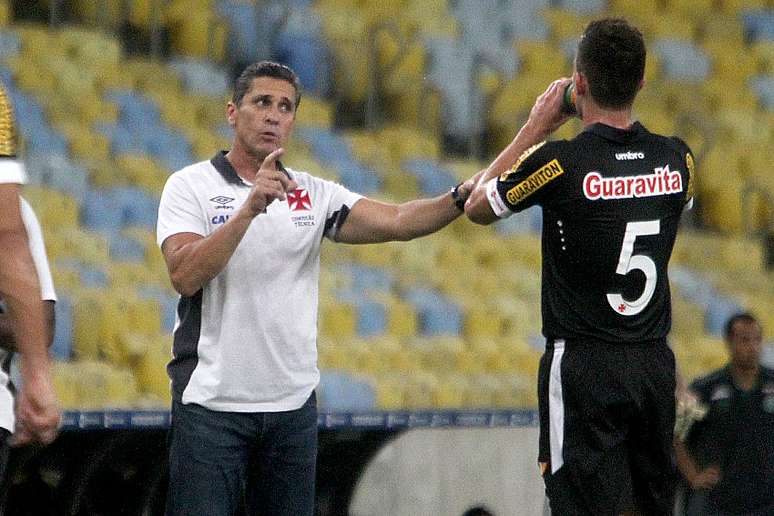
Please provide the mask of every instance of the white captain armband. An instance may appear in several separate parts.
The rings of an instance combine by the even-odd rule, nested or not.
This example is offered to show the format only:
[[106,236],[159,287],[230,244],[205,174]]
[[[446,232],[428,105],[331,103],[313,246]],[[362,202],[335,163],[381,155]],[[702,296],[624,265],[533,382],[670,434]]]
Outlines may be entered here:
[[506,218],[513,214],[501,197],[498,190],[498,178],[496,177],[488,181],[486,188],[486,195],[491,208],[496,216],[500,218]]

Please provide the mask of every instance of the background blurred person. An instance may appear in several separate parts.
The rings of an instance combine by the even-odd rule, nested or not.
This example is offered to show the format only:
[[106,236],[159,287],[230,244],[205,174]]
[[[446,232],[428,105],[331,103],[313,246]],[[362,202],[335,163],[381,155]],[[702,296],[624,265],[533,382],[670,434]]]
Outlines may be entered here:
[[747,312],[730,317],[725,328],[724,337],[728,347],[729,361],[726,366],[694,381],[689,389],[706,411],[704,417],[694,423],[683,438],[675,438],[675,446],[678,467],[690,488],[686,498],[685,516],[694,516],[707,514],[761,516],[774,514],[774,370],[764,367],[760,363],[762,344],[762,327],[756,318]]

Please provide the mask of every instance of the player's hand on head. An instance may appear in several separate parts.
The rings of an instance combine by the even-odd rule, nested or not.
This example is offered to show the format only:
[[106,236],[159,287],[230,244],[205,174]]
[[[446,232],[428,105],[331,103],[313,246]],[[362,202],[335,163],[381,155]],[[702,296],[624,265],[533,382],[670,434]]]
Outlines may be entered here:
[[562,105],[565,88],[573,81],[569,78],[561,78],[552,82],[548,87],[537,99],[531,110],[528,121],[536,130],[542,133],[546,137],[556,130],[573,116],[562,111]]
[[264,160],[255,178],[253,188],[248,199],[247,206],[252,216],[255,216],[265,211],[266,207],[276,199],[285,200],[287,192],[292,191],[298,187],[296,182],[289,178],[286,174],[279,170],[276,164],[277,160],[283,155],[284,149],[280,148],[270,153]]

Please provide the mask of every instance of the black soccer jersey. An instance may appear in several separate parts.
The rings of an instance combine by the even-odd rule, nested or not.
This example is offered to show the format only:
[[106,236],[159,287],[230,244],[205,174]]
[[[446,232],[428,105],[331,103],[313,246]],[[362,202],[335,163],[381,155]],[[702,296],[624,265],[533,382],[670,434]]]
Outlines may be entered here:
[[687,202],[692,201],[693,158],[689,147],[680,140],[650,133],[638,122],[628,131],[600,124],[591,125],[574,139],[540,144],[528,150],[511,169],[489,185],[488,196],[493,209],[500,216],[536,205],[543,208],[542,265],[542,301],[543,333],[548,338],[590,338],[613,342],[641,342],[666,337],[671,325],[671,308],[667,269],[681,214]]

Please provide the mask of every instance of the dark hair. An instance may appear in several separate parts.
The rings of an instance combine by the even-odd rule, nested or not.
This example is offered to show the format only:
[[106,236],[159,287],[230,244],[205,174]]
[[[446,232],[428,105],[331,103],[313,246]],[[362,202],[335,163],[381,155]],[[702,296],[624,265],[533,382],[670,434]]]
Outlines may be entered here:
[[760,326],[759,321],[751,314],[747,312],[742,312],[734,315],[728,319],[724,327],[723,336],[728,341],[731,337],[734,330],[735,325],[739,322],[750,323]]
[[487,507],[482,505],[478,505],[470,508],[465,511],[462,516],[493,516],[493,514]]
[[576,70],[585,75],[588,81],[591,96],[600,106],[608,108],[622,108],[632,104],[644,75],[646,52],[644,41],[641,32],[622,18],[606,18],[593,21],[588,25],[578,44],[576,59]]
[[279,79],[287,81],[294,87],[296,96],[295,101],[295,109],[297,110],[301,100],[300,83],[299,79],[295,72],[287,66],[271,61],[261,61],[249,65],[244,69],[235,82],[232,102],[239,107],[244,96],[250,89],[254,79],[261,77],[267,77]]

